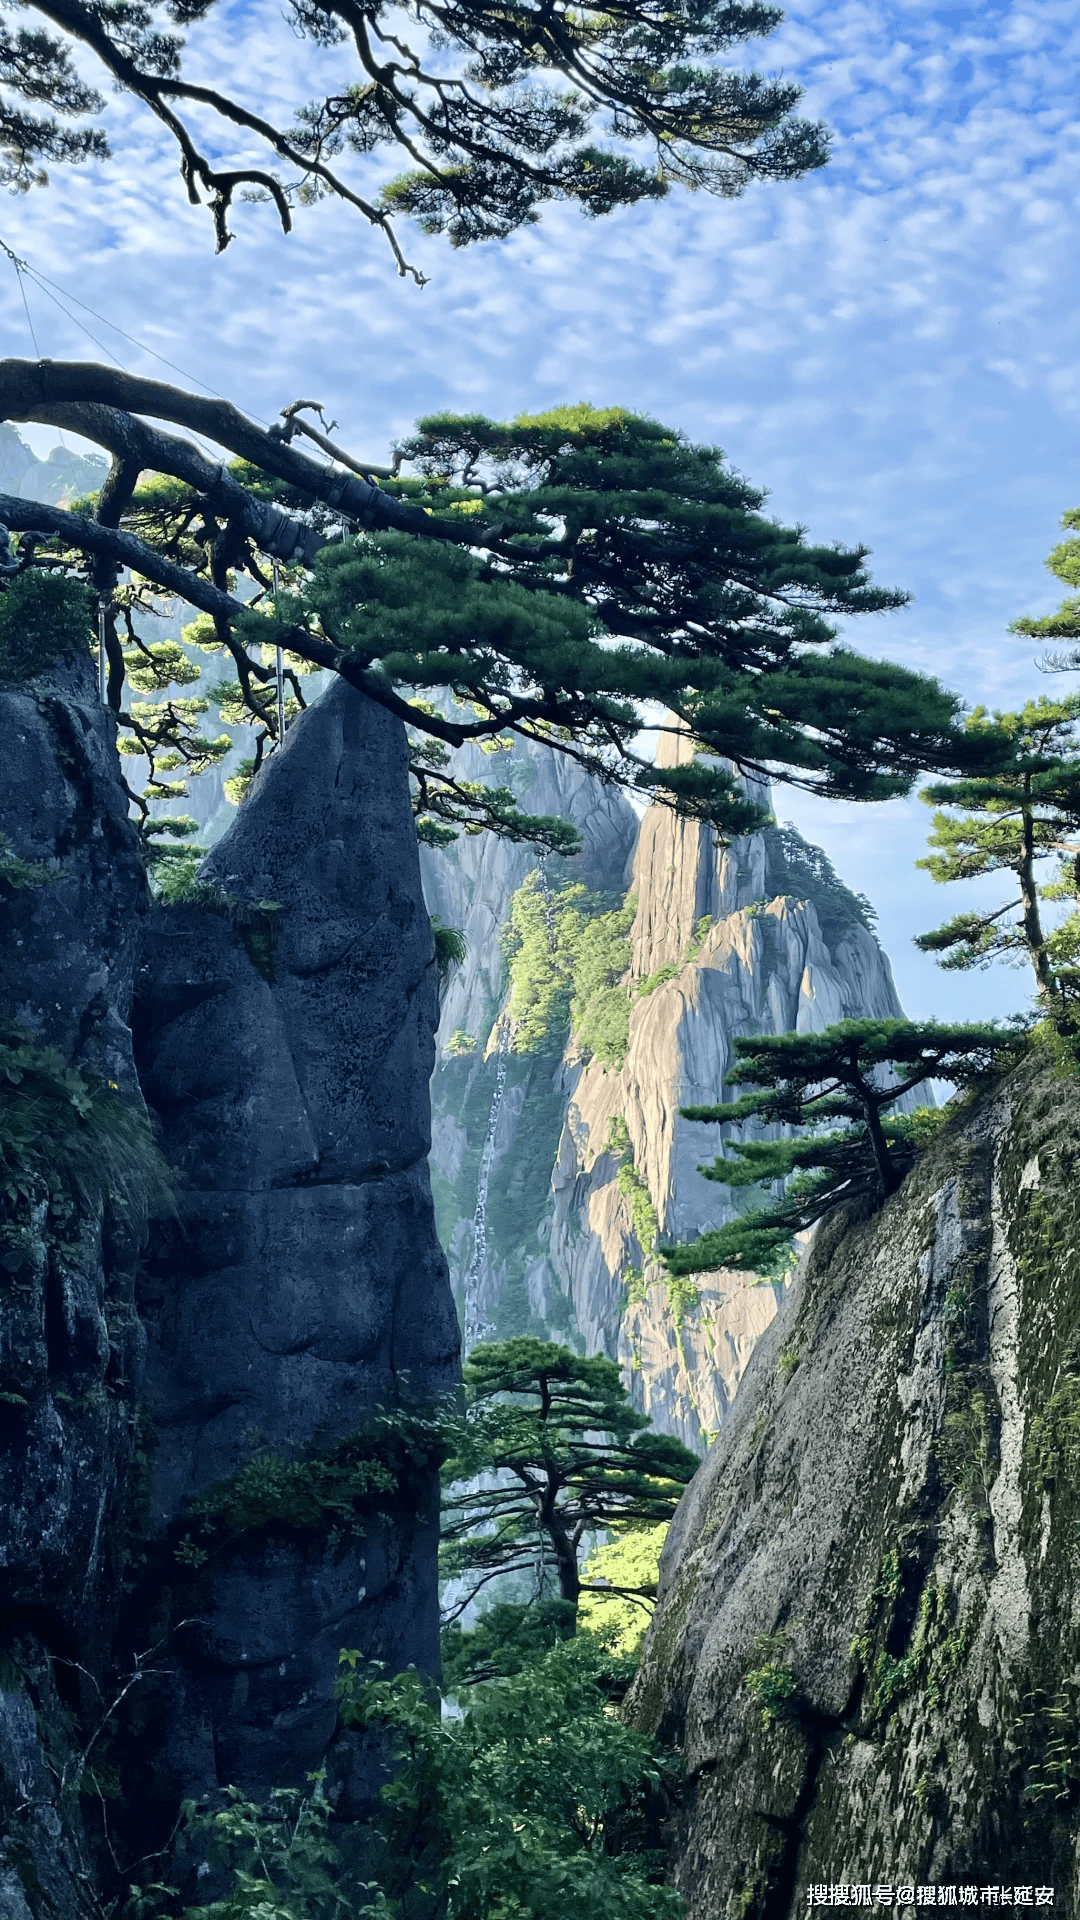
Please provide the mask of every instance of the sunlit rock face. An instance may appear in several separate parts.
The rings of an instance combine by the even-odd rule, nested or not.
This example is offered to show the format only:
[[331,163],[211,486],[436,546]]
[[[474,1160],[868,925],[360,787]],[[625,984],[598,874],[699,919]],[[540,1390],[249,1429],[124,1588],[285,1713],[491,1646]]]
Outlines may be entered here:
[[[630,1001],[629,1044],[620,1069],[583,1059],[572,1040],[564,1055],[498,1053],[506,970],[497,935],[535,854],[480,838],[424,857],[425,890],[434,910],[469,936],[469,956],[446,994],[440,1029],[442,1051],[433,1086],[433,1172],[439,1219],[459,1306],[471,1335],[546,1329],[620,1360],[635,1402],[659,1426],[697,1447],[722,1424],[755,1341],[776,1312],[778,1293],[733,1272],[702,1275],[698,1304],[676,1316],[634,1233],[630,1199],[618,1184],[624,1153],[609,1149],[612,1123],[626,1130],[633,1167],[645,1184],[663,1239],[686,1239],[732,1216],[727,1192],[697,1172],[721,1151],[722,1128],[683,1120],[678,1107],[716,1101],[730,1071],[736,1034],[817,1030],[846,1017],[900,1015],[888,962],[867,923],[866,907],[832,878],[822,881],[809,848],[796,872],[787,835],[774,827],[719,847],[712,830],[652,804],[641,819],[616,795],[537,751],[520,757],[521,805],[571,818],[586,838],[583,860],[546,863],[552,890],[575,878],[615,899],[632,890],[637,900],[625,990]],[[686,757],[685,741],[662,734],[661,759]],[[474,1051],[451,1057],[458,1029],[475,1042]]]
[[[340,681],[295,723],[201,871],[205,903],[155,910],[145,945],[136,1020],[139,1071],[182,1185],[178,1218],[152,1237],[141,1306],[148,1331],[147,1393],[155,1431],[150,1527],[156,1537],[180,1540],[190,1497],[232,1481],[259,1459],[301,1460],[361,1431],[377,1409],[427,1405],[457,1379],[458,1330],[429,1195],[429,1086],[437,1011],[436,970],[409,804],[404,733],[399,723]],[[174,1573],[173,1606],[192,1618],[169,1689],[163,1752],[170,1778],[195,1798],[226,1782],[259,1793],[322,1762],[335,1725],[333,1686],[339,1649],[349,1645],[392,1666],[437,1666],[437,1482],[434,1472],[371,1523],[365,1534],[267,1527],[217,1546],[205,1564]],[[364,1799],[363,1769],[347,1746],[332,1761],[339,1811]]]
[[1037,1057],[956,1117],[876,1216],[840,1211],[826,1221],[779,1315],[754,1352],[731,1416],[679,1507],[661,1561],[660,1600],[626,1709],[633,1722],[684,1750],[686,1783],[668,1833],[672,1871],[694,1920],[729,1914],[795,1920],[814,1885],[927,1886],[1043,1889],[1043,1903],[1072,1916],[1079,1910],[1080,1843],[1072,1778],[1080,1626],[1075,1571],[1080,1441],[1080,1230],[1076,1082]]

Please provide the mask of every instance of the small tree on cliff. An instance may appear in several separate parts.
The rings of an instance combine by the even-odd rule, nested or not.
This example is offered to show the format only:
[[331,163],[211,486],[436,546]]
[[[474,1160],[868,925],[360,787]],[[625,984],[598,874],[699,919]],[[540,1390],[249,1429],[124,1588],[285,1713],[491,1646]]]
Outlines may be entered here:
[[[939,955],[942,967],[964,970],[984,966],[998,958],[1026,957],[1033,967],[1042,1004],[1063,1033],[1075,1032],[1080,1012],[1080,796],[1080,695],[1031,701],[1019,712],[988,716],[979,708],[967,723],[974,733],[991,727],[1009,745],[1008,760],[994,773],[926,787],[921,798],[951,810],[935,812],[929,844],[933,851],[917,864],[942,883],[1000,873],[1014,877],[1017,893],[995,909],[962,913],[914,941],[920,949]],[[1072,908],[1057,925],[1046,926],[1040,902],[1071,901]],[[1054,879],[1039,884],[1039,868],[1056,861]]]
[[939,1078],[960,1086],[977,1082],[1024,1044],[1022,1037],[991,1024],[956,1026],[863,1018],[841,1022],[819,1033],[737,1037],[734,1081],[761,1089],[722,1105],[681,1108],[687,1119],[737,1124],[750,1120],[810,1130],[795,1138],[730,1142],[735,1158],[725,1156],[699,1169],[706,1177],[733,1188],[766,1185],[795,1175],[782,1199],[705,1233],[696,1242],[659,1249],[670,1272],[679,1275],[723,1267],[747,1267],[768,1273],[794,1232],[804,1230],[842,1201],[868,1196],[878,1204],[898,1188],[918,1149],[936,1130],[937,1116],[924,1109],[911,1116],[889,1114],[889,1108],[928,1080]]
[[[583,1586],[579,1562],[585,1536],[603,1528],[667,1521],[700,1461],[673,1436],[656,1433],[630,1405],[616,1364],[601,1356],[585,1358],[552,1343],[521,1336],[505,1342],[477,1345],[464,1365],[467,1412],[444,1470],[443,1571],[468,1578],[469,1594],[453,1610],[453,1618],[494,1578],[513,1572],[555,1571],[560,1599],[576,1609]],[[599,1591],[648,1591],[604,1585]]]

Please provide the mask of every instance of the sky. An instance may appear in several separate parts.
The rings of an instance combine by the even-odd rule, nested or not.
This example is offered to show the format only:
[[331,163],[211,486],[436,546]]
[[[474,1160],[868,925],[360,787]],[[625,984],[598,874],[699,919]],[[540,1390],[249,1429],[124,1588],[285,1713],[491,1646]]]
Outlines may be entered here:
[[[935,674],[972,704],[1003,705],[1077,684],[1038,673],[1030,642],[1007,634],[1010,619],[1052,610],[1064,591],[1043,566],[1064,509],[1080,504],[1080,19],[1073,0],[982,0],[978,6],[938,6],[927,0],[792,0],[783,27],[745,60],[805,86],[803,111],[835,130],[832,164],[797,184],[754,186],[737,202],[680,194],[594,222],[561,207],[509,242],[458,251],[407,231],[408,252],[431,278],[424,290],[397,278],[382,239],[340,205],[301,210],[288,237],[265,206],[236,208],[234,245],[215,258],[209,215],[188,205],[167,135],[126,95],[108,99],[112,163],[54,171],[51,187],[0,204],[0,238],[37,269],[193,377],[266,421],[298,397],[324,401],[343,444],[376,461],[419,414],[446,407],[506,417],[569,400],[634,407],[726,451],[735,466],[770,491],[769,512],[805,525],[813,538],[869,545],[875,577],[914,595],[906,610],[853,623],[853,644]],[[827,850],[842,877],[873,900],[906,1010],[915,1017],[971,1018],[1011,1012],[1027,1001],[1027,978],[1002,967],[975,976],[943,973],[910,938],[976,901],[972,888],[939,888],[915,869],[930,817],[918,799],[860,808],[778,791],[776,809]],[[328,60],[292,38],[276,7],[222,2],[184,63],[191,78],[217,79],[228,67],[245,97],[290,103],[321,90]],[[40,352],[55,358],[107,356],[33,286],[26,291]],[[0,335],[5,353],[34,353],[16,277],[0,258]],[[84,313],[85,324],[130,370],[171,377],[162,365]],[[40,454],[56,442],[53,429],[22,429]]]

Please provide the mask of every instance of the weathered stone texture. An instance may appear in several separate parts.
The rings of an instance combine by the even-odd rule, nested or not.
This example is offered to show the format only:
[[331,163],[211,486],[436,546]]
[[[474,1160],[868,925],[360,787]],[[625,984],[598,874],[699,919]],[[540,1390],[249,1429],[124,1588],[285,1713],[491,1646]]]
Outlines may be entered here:
[[[200,875],[228,897],[216,906],[155,909],[145,945],[136,1023],[140,1076],[184,1184],[177,1225],[153,1236],[141,1304],[148,1331],[147,1391],[156,1435],[150,1529],[183,1528],[183,1499],[229,1478],[262,1451],[297,1459],[357,1431],[376,1409],[432,1400],[456,1380],[458,1330],[430,1201],[428,1094],[437,1006],[433,949],[408,801],[405,743],[401,725],[340,681],[296,722]],[[334,1729],[333,1682],[339,1649],[353,1645],[394,1665],[437,1666],[436,1488],[431,1480],[421,1505],[357,1543],[301,1540],[235,1544],[191,1578],[196,1628],[188,1631],[170,1702],[165,1750],[178,1789],[197,1798],[230,1781],[258,1793],[318,1762]]]
[[674,1872],[693,1920],[777,1920],[804,1910],[812,1883],[1054,1885],[1056,1912],[1080,1912],[1076,1674],[1080,1660],[1076,1570],[1080,1451],[1080,1270],[1075,1083],[1032,1064],[951,1124],[879,1215],[860,1224],[835,1215],[821,1229],[799,1281],[752,1358],[730,1418],[679,1507],[662,1560],[661,1599],[627,1709],[634,1722],[685,1748],[687,1791],[672,1824]]
[[[0,1273],[0,1649],[6,1656],[0,1698],[0,1912],[19,1920],[28,1901],[34,1920],[69,1920],[85,1911],[87,1860],[75,1775],[78,1760],[60,1706],[81,1712],[84,1726],[96,1724],[102,1709],[91,1677],[105,1672],[118,1602],[135,1400],[142,1366],[142,1337],[133,1304],[137,1236],[132,1224],[88,1214],[59,1237],[48,1230],[44,1203],[34,1210],[31,1258]],[[71,1064],[111,1080],[131,1099],[139,1101],[127,1020],[146,888],[137,842],[116,775],[114,718],[99,706],[89,659],[39,676],[26,690],[0,692],[0,827],[16,856],[48,870],[49,884],[11,891],[0,903],[0,1010]]]

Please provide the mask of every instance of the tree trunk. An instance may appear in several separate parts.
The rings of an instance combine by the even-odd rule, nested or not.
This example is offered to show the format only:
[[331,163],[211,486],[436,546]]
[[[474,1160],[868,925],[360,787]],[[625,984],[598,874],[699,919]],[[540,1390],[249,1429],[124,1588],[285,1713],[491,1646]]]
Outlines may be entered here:
[[1034,818],[1031,800],[1031,776],[1025,775],[1022,814],[1023,850],[1018,872],[1021,893],[1022,917],[1025,939],[1029,947],[1040,993],[1046,999],[1053,999],[1055,986],[1052,970],[1046,953],[1034,873],[1035,846],[1034,841]]
[[541,1525],[551,1544],[558,1572],[561,1598],[577,1606],[579,1601],[581,1588],[577,1556],[574,1546],[556,1514],[553,1504],[545,1503],[545,1508],[540,1517]]
[[884,1196],[888,1196],[899,1188],[902,1178],[891,1158],[880,1118],[880,1101],[869,1088],[861,1087],[860,1091],[867,1130]]

